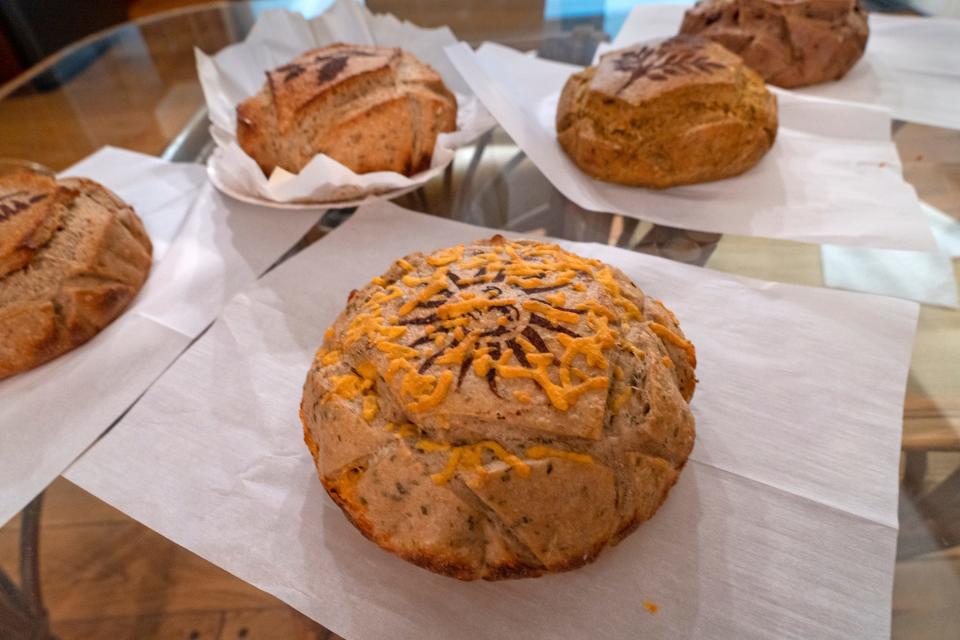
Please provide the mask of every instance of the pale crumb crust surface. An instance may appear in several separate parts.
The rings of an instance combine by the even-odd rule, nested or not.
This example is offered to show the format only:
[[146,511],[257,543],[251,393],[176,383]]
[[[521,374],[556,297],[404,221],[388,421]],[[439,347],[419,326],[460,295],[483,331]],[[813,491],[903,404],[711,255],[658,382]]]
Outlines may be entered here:
[[854,66],[865,50],[869,34],[867,14],[860,0],[701,0],[686,12],[679,33],[702,35],[722,45],[741,56],[747,65],[756,71],[769,83],[786,88],[800,87],[840,79]]
[[151,266],[151,243],[139,219],[130,206],[98,183],[80,178],[60,180],[28,173],[0,179],[0,379],[33,368],[86,342],[119,315],[142,287]]
[[347,306],[328,331],[307,376],[301,407],[304,435],[324,487],[354,525],[379,546],[429,570],[466,580],[524,577],[571,569],[589,562],[654,514],[677,479],[694,443],[694,420],[688,405],[695,389],[695,350],[668,309],[642,292],[619,270],[546,244],[495,238],[400,259],[384,274],[350,296]]
[[778,125],[776,97],[768,91],[762,79],[736,55],[708,40],[693,36],[678,36],[656,45],[637,45],[603,55],[598,64],[570,76],[561,93],[556,116],[557,142],[582,171],[601,180],[629,185],[658,188],[711,181],[738,175],[754,166],[774,144]]
[[457,101],[433,69],[402,49],[342,44],[333,45],[308,51],[286,64],[267,73],[267,80],[262,89],[237,107],[237,136],[240,147],[254,159],[268,176],[278,167],[298,174],[316,154],[326,154],[357,173],[392,170],[410,176],[429,167],[437,135],[456,130]]

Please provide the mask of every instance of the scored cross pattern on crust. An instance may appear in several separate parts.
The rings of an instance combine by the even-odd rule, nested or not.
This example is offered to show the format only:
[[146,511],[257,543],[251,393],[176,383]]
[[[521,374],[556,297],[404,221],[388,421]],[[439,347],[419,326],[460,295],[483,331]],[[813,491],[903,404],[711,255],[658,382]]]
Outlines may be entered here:
[[284,73],[283,82],[289,82],[299,77],[307,71],[308,67],[314,67],[320,64],[317,73],[317,81],[322,84],[335,79],[346,67],[350,57],[372,57],[376,54],[355,50],[348,50],[329,55],[315,55],[308,63],[295,62],[279,67],[277,71]]
[[0,222],[6,221],[22,211],[27,209],[33,204],[46,198],[48,194],[36,194],[26,199],[13,199],[26,195],[26,191],[18,191],[0,197]]
[[677,51],[668,42],[656,47],[647,46],[622,52],[613,62],[615,70],[631,74],[624,83],[616,92],[617,96],[638,80],[644,78],[657,82],[665,81],[669,77],[684,74],[700,74],[723,68],[723,65],[712,61],[697,48]]

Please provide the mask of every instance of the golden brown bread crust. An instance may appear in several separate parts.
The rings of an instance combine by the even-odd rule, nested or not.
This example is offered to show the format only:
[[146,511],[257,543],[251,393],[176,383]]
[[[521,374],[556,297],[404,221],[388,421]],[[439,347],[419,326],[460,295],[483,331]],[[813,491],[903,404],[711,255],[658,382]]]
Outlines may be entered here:
[[346,308],[329,330],[307,376],[300,412],[305,439],[324,487],[354,525],[379,546],[429,570],[465,580],[528,577],[575,568],[589,562],[653,515],[673,486],[694,444],[694,423],[688,404],[695,387],[695,350],[665,306],[649,298],[615,268],[536,242],[495,238],[398,260],[385,274],[351,295]]
[[34,175],[21,175],[0,180],[0,200],[7,215],[0,222],[0,265],[6,265],[6,271],[0,275],[0,379],[35,367],[84,343],[119,315],[140,289],[148,274],[151,262],[151,243],[133,210],[101,185],[86,179],[67,179],[60,181]]
[[27,171],[23,171],[4,180],[0,186],[0,277],[24,267],[31,259],[39,248],[46,244],[59,224],[64,210],[64,204],[71,196],[68,191],[57,191],[54,178]]
[[297,174],[317,154],[326,154],[357,173],[392,171],[412,175],[429,167],[437,135],[455,130],[457,107],[455,98],[432,68],[400,49],[341,44],[335,44],[306,52],[280,68],[267,73],[267,81],[261,91],[237,106],[237,139],[242,149],[256,161],[268,176],[277,166]]
[[659,188],[710,181],[737,175],[754,166],[774,143],[777,127],[777,99],[767,90],[761,78],[723,47],[693,36],[678,36],[655,46],[638,45],[603,55],[598,64],[570,76],[561,94],[556,115],[557,139],[563,149],[582,171],[598,179],[627,185]]
[[768,83],[787,88],[805,86],[842,78],[863,55],[869,35],[867,14],[859,0],[702,0],[685,13],[679,33],[702,35],[722,45],[741,56],[746,64],[759,73]]

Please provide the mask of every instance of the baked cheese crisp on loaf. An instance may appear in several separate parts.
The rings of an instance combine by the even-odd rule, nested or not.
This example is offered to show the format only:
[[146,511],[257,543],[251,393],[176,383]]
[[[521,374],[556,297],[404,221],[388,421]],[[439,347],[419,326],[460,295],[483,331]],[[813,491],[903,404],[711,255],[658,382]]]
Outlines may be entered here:
[[859,0],[701,0],[686,12],[679,33],[702,35],[722,45],[741,56],[747,65],[762,75],[768,83],[787,88],[798,87],[839,79],[844,76],[863,54],[869,35],[867,14]]
[[674,484],[694,444],[694,420],[688,404],[694,392],[696,355],[673,314],[612,266],[567,252],[556,245],[494,238],[400,259],[384,274],[349,296],[347,307],[328,330],[306,379],[301,407],[305,441],[314,458],[322,484],[352,523],[379,546],[431,571],[465,580],[525,577],[572,569],[592,561],[603,549],[618,542],[655,513]]
[[97,182],[80,178],[59,180],[38,174],[25,172],[0,178],[0,379],[37,366],[87,341],[119,315],[143,285],[151,265],[152,249],[150,241],[133,209]]
[[598,179],[628,185],[658,188],[710,181],[735,176],[753,167],[773,145],[777,130],[777,102],[760,77],[736,55],[707,40],[691,36],[678,36],[657,45],[637,45],[602,55],[599,64],[572,75],[562,90],[556,116],[557,140],[579,169]]
[[237,106],[237,136],[240,147],[255,160],[268,177],[277,166],[298,174],[316,154],[326,154],[357,173],[392,171],[410,175],[429,168],[437,135],[456,130],[457,102],[433,68],[401,49],[341,44],[335,44],[304,53],[287,64],[267,73],[267,80],[260,92]]

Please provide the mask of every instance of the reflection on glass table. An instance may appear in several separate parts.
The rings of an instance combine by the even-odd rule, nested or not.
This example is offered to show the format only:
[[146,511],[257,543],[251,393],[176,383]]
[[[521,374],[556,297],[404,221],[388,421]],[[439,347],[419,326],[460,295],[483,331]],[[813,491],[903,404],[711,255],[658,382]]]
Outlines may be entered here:
[[[259,12],[274,6],[294,7],[314,16],[328,4],[322,0],[273,0],[192,6],[112,28],[47,59],[0,90],[0,157],[33,161],[60,171],[108,143],[176,161],[203,161],[211,149],[202,97],[196,78],[193,47],[212,53],[245,37]],[[41,555],[35,548],[41,508],[38,499],[20,518],[0,529],[0,567],[14,575],[22,544],[25,569],[18,589],[0,582],[1,591],[19,613],[10,614],[0,605],[0,627],[18,616],[45,624],[38,596],[41,575],[54,632],[73,638],[81,627],[127,633],[145,611],[155,618],[159,629],[181,624],[185,637],[241,637],[240,630],[290,637],[307,623],[291,621],[282,604],[212,568],[61,480],[47,493]],[[899,545],[892,612],[894,637],[956,638],[960,626],[960,374],[960,313],[926,306],[921,313],[905,403]],[[679,230],[581,209],[563,198],[499,127],[459,153],[446,174],[397,201],[402,206],[486,227],[609,244],[742,275],[800,284],[823,285],[818,246]],[[592,1],[484,2],[447,3],[423,0],[379,0],[367,4],[426,26],[449,24],[460,37],[476,45],[485,39],[540,52],[544,57],[579,64],[589,62],[597,44],[615,34],[632,3]],[[894,132],[906,176],[922,199],[955,219],[960,217],[960,132],[903,122]],[[332,209],[294,251],[319,238],[351,213]],[[211,617],[198,610],[195,600],[217,613]]]

